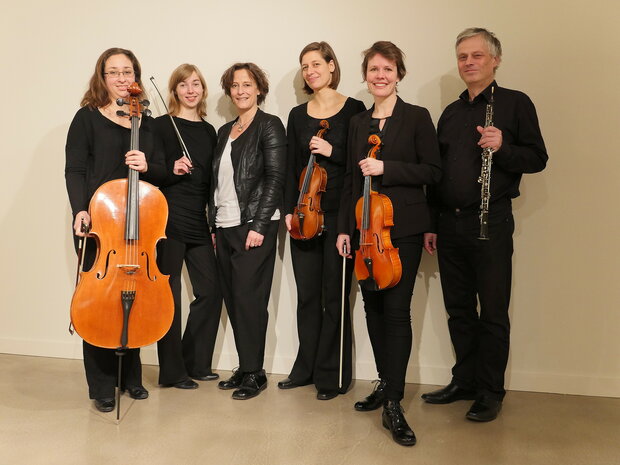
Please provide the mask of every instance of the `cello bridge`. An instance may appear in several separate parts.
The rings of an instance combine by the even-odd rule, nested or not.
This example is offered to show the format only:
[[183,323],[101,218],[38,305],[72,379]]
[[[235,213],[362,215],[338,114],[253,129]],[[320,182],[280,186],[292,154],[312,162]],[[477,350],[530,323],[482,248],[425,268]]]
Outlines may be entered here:
[[117,268],[121,268],[127,274],[134,274],[140,267],[140,265],[134,264],[119,264],[118,263]]

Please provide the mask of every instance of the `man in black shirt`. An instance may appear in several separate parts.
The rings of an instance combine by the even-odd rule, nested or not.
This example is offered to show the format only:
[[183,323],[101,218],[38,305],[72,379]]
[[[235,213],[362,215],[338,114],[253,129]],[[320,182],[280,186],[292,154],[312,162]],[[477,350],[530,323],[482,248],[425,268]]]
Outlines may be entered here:
[[[499,87],[495,81],[495,72],[501,61],[501,44],[494,34],[482,28],[470,28],[459,34],[455,43],[459,73],[467,88],[458,99],[446,108],[438,122],[438,135],[443,167],[443,180],[429,190],[429,200],[436,213],[436,233],[425,233],[424,247],[431,255],[437,247],[444,302],[449,316],[448,325],[456,356],[451,382],[444,388],[421,395],[427,403],[444,404],[463,399],[475,400],[465,417],[474,421],[490,421],[495,419],[500,411],[504,394],[504,374],[508,360],[510,323],[508,313],[511,285],[514,220],[512,215],[511,200],[519,195],[519,184],[523,173],[534,173],[543,170],[548,158],[540,130],[534,105],[524,93]],[[492,162],[488,209],[488,240],[480,240],[481,182],[482,149],[492,149]],[[488,104],[493,105],[493,120],[491,125],[484,127]]]

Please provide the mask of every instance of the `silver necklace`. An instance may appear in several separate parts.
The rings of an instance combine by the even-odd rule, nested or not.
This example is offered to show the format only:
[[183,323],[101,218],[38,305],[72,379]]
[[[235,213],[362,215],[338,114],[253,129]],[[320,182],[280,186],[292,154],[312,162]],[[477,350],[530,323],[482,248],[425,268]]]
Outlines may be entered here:
[[239,132],[243,131],[252,121],[253,120],[255,115],[251,118],[245,123],[241,123],[239,118],[237,121],[235,121],[234,125],[236,125],[239,127],[237,128]]

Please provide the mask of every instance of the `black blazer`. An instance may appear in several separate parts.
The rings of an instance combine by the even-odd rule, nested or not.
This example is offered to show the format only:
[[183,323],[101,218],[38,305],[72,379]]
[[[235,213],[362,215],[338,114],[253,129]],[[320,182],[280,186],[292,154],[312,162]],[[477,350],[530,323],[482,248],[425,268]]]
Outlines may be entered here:
[[[241,213],[241,225],[253,220],[250,229],[264,235],[277,208],[282,208],[287,157],[286,151],[287,143],[284,126],[277,116],[268,114],[258,109],[254,118],[243,134],[233,141],[231,147],[231,156],[234,172],[234,183]],[[209,219],[213,229],[217,212],[214,199],[215,191],[217,185],[221,158],[234,123],[238,118],[221,127],[218,132],[218,140],[213,159]]]
[[[378,180],[380,185],[379,192],[388,196],[394,206],[394,226],[391,230],[391,238],[396,239],[430,231],[430,217],[423,186],[438,183],[441,177],[441,164],[436,132],[429,113],[425,108],[405,103],[399,96],[391,116],[388,122],[379,157],[384,163],[384,173]],[[347,166],[338,220],[338,232],[352,236],[355,231],[355,206],[363,191],[364,178],[358,165],[359,161],[367,156],[369,148],[368,140],[373,108],[352,117],[349,130]]]

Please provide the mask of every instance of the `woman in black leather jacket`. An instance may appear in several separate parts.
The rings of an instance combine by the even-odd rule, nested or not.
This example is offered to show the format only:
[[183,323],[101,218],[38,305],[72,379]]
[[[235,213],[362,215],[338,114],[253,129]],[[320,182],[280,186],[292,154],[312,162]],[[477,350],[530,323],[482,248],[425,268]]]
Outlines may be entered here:
[[220,128],[213,162],[211,227],[215,227],[218,265],[220,269],[223,294],[232,326],[239,359],[239,368],[229,380],[219,382],[219,389],[235,389],[232,398],[242,400],[257,396],[268,385],[263,365],[268,315],[267,309],[272,282],[276,251],[276,240],[283,194],[286,165],[286,137],[283,124],[277,116],[264,113],[257,106],[264,101],[269,89],[267,79],[263,71],[254,63],[237,63],[225,71],[221,79],[222,88],[236,106],[238,117]]

